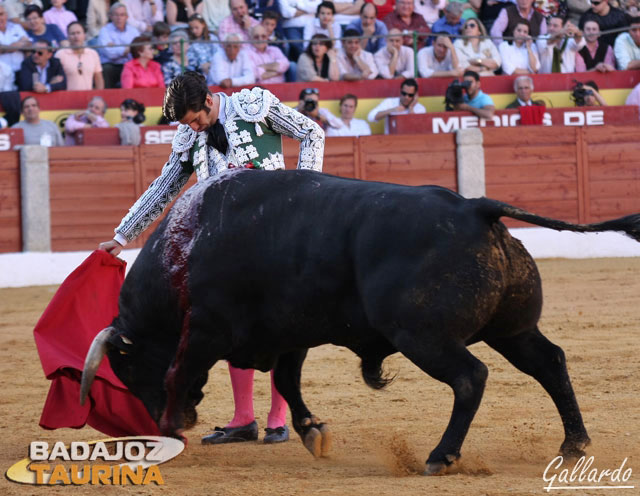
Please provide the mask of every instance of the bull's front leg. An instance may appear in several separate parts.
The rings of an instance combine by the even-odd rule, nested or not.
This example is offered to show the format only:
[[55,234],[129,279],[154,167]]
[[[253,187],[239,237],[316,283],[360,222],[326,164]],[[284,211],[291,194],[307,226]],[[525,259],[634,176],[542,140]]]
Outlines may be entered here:
[[300,436],[305,447],[316,457],[327,456],[330,450],[332,438],[327,424],[320,422],[309,410],[302,399],[300,388],[301,370],[308,350],[304,350],[291,352],[281,355],[274,370],[274,382],[278,391],[285,399],[290,407],[293,427]]
[[189,318],[187,317],[175,357],[165,376],[165,387],[167,400],[166,407],[159,421],[159,426],[163,435],[180,438],[185,438],[182,434],[183,430],[191,428],[196,423],[197,415],[195,407],[202,397],[201,389],[206,384],[208,371],[218,360],[219,347],[216,347],[211,339],[211,334],[200,330],[195,325],[189,325]]

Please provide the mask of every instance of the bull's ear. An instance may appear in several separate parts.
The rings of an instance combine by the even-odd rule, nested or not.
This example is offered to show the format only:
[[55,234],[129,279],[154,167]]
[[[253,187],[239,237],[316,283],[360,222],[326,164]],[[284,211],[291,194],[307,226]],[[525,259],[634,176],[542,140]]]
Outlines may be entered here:
[[113,335],[109,338],[108,343],[115,348],[119,350],[120,354],[127,354],[131,352],[134,346],[133,341],[129,338],[123,333],[118,333]]

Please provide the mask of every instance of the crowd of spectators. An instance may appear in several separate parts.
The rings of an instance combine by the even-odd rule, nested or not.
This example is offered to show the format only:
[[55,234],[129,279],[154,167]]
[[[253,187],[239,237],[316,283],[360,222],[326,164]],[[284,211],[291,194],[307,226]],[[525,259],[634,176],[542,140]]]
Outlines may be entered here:
[[[640,18],[635,0],[556,0],[536,3],[532,0],[225,0],[73,0],[70,6],[63,0],[4,0],[0,5],[0,89],[45,93],[61,90],[84,90],[110,88],[163,88],[182,70],[195,70],[205,75],[209,84],[228,88],[250,84],[265,84],[289,81],[356,81],[380,78],[413,81],[413,77],[469,77],[472,87],[481,83],[469,73],[485,78],[497,73],[519,75],[640,69]],[[357,96],[351,94],[340,106],[342,123],[361,128],[348,113],[357,106]]]

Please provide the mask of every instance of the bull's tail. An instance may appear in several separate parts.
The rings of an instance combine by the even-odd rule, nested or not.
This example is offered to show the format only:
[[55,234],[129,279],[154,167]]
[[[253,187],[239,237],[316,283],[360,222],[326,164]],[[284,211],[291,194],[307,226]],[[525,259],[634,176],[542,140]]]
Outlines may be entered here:
[[361,369],[363,378],[366,384],[373,389],[379,390],[384,388],[391,383],[395,379],[395,375],[391,376],[383,370],[382,365],[384,358],[364,356],[365,357],[361,357]]
[[497,221],[501,217],[507,217],[559,231],[588,232],[618,231],[624,233],[635,240],[640,242],[640,213],[602,222],[589,224],[575,224],[536,215],[521,209],[502,202],[486,198],[472,200],[484,215],[493,222]]

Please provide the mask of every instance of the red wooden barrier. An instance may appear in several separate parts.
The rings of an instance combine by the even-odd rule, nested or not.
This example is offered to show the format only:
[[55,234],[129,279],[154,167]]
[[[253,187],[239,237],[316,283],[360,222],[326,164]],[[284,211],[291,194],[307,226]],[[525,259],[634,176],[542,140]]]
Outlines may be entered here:
[[22,251],[21,224],[20,167],[19,152],[15,151],[0,151],[0,253],[7,252],[18,252]]

